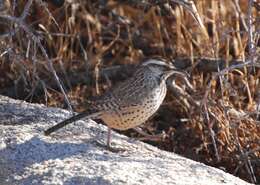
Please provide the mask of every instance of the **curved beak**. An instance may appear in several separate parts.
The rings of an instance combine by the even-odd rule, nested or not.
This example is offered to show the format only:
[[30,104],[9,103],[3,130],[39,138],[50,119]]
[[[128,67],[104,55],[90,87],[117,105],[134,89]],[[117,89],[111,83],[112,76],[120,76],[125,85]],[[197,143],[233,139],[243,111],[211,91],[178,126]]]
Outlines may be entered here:
[[180,81],[181,79],[187,86],[191,91],[195,91],[192,89],[194,89],[191,83],[190,83],[188,78],[191,76],[187,73],[187,72],[174,69],[173,70],[167,71],[165,75],[165,80],[169,77],[175,74],[180,76],[181,77]]
[[190,78],[190,76],[187,72],[179,70],[175,69],[177,68],[172,68],[172,69],[166,72],[165,71],[165,75],[166,79],[171,76],[175,74],[176,74],[182,77],[182,78],[186,78],[186,80],[189,76]]

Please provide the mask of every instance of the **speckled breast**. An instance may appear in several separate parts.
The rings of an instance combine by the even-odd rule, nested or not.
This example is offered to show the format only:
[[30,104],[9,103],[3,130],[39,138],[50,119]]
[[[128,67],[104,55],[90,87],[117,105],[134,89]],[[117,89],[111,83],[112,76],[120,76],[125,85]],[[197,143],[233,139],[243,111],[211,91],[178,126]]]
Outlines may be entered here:
[[105,113],[101,116],[101,119],[111,128],[117,129],[120,130],[125,130],[136,127],[140,125],[146,121],[157,111],[164,99],[166,94],[166,86],[165,84],[161,84],[161,85],[149,92],[145,98],[141,100],[139,105],[139,103],[135,105],[129,104],[129,106],[122,106],[117,109],[112,110]]

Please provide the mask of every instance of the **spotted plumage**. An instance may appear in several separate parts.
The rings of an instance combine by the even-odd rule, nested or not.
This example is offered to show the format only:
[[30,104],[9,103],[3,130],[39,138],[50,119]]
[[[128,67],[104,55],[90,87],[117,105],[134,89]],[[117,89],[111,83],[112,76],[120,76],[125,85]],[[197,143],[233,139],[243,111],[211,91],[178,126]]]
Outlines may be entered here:
[[133,76],[101,96],[96,98],[96,99],[88,108],[88,110],[61,122],[45,131],[46,136],[47,135],[70,123],[83,118],[91,118],[103,120],[109,128],[108,141],[108,146],[110,143],[110,128],[121,130],[125,130],[139,126],[152,116],[158,109],[165,98],[167,89],[166,85],[166,81],[168,77],[174,74],[185,75],[185,74],[175,69],[174,66],[162,60],[154,59],[149,59],[139,66]]

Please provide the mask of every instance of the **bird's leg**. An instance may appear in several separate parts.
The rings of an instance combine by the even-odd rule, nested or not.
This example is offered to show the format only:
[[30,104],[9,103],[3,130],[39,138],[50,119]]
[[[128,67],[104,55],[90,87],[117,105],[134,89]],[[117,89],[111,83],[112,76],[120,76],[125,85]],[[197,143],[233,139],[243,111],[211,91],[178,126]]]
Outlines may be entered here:
[[125,149],[117,148],[112,147],[111,144],[111,128],[108,127],[107,136],[107,149],[112,152],[115,153],[121,152],[125,152]]
[[111,128],[108,127],[107,136],[107,146],[109,150],[111,147]]
[[140,127],[135,127],[137,128],[132,128],[141,135],[144,137],[140,138],[137,139],[141,140],[144,140],[157,141],[163,140],[166,136],[165,137],[165,133],[154,135],[147,134],[147,133],[143,131]]
[[106,145],[102,144],[97,141],[97,143],[99,146],[106,147],[107,150],[114,152],[115,151],[111,146],[111,128],[109,127],[107,127],[107,136]]

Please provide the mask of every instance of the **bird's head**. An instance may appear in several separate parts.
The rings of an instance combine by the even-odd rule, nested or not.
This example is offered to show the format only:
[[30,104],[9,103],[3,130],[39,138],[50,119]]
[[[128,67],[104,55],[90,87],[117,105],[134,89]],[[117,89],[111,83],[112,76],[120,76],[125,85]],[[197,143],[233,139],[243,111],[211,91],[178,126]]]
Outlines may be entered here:
[[176,74],[182,76],[184,78],[185,78],[189,75],[187,73],[182,71],[175,68],[172,63],[166,61],[161,59],[149,59],[142,63],[141,65],[148,68],[153,74],[165,80],[172,75]]

